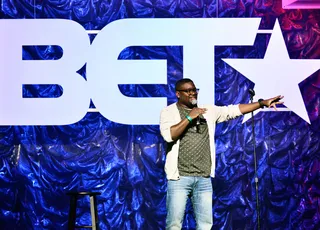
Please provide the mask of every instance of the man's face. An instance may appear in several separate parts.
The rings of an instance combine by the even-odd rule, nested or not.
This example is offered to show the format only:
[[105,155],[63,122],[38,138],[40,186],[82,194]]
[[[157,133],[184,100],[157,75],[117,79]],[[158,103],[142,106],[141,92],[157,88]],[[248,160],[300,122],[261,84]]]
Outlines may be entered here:
[[190,108],[194,107],[194,106],[191,102],[193,99],[197,100],[197,96],[198,96],[197,90],[195,86],[192,82],[188,82],[186,83],[185,83],[178,88],[176,92],[176,95],[178,99],[179,104],[186,106]]

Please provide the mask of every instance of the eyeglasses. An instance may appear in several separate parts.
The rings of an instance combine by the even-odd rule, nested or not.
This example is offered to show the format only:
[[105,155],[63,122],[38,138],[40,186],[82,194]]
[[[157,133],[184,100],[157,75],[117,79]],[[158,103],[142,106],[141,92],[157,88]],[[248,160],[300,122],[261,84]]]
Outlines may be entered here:
[[189,94],[194,93],[198,93],[199,91],[199,89],[197,88],[194,88],[190,89],[182,90],[178,90],[176,91],[181,91],[186,93]]

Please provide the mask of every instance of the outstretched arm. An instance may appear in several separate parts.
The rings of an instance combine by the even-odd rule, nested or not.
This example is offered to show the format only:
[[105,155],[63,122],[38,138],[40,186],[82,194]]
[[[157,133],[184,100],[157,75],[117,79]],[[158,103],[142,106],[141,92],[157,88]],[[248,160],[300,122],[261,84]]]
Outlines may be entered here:
[[239,108],[242,114],[250,113],[251,112],[263,107],[264,106],[268,107],[268,108],[272,107],[276,110],[277,110],[276,107],[277,104],[283,104],[282,100],[281,102],[280,100],[284,97],[280,95],[269,99],[263,100],[259,103],[260,102],[256,102],[248,104],[241,104],[240,103]]

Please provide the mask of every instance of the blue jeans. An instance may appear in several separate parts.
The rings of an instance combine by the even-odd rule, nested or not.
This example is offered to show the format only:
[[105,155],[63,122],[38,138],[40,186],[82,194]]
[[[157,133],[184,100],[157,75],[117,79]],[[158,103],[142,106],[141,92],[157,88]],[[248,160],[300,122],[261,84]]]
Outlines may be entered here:
[[187,200],[190,195],[193,207],[194,214],[197,226],[196,229],[199,230],[210,230],[212,226],[212,189],[211,178],[183,176],[178,181],[170,180],[168,182],[167,193],[167,197],[166,204],[167,208],[166,229],[171,230],[181,229],[184,217]]

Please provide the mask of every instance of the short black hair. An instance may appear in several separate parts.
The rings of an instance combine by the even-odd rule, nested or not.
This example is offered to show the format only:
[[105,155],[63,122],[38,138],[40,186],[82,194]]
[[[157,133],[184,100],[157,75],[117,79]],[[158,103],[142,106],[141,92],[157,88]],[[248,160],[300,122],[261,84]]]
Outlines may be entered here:
[[189,82],[193,83],[194,82],[190,79],[188,78],[185,78],[178,80],[175,85],[175,89],[176,91],[180,89],[182,85],[186,83],[191,83]]

